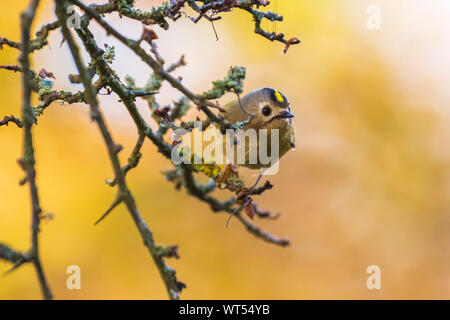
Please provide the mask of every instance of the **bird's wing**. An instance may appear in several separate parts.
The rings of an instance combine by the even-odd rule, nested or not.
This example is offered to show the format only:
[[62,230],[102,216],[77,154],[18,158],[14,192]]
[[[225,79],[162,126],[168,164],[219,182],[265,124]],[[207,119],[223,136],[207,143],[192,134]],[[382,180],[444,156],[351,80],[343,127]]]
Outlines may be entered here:
[[234,123],[246,120],[249,118],[249,115],[243,112],[240,107],[237,99],[226,104],[223,108],[226,111],[224,115],[224,118],[234,124]]
[[295,149],[295,129],[293,124],[292,123],[290,130],[290,141],[291,149]]

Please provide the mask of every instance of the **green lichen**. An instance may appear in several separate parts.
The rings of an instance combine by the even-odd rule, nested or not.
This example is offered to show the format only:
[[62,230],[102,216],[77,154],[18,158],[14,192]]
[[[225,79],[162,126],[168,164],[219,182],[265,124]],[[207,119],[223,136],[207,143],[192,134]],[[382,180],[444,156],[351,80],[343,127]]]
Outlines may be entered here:
[[178,119],[184,116],[191,106],[188,99],[185,97],[183,97],[176,101],[174,101],[174,106],[171,111],[170,116],[172,120]]
[[106,51],[103,55],[104,60],[111,64],[114,60],[115,58],[115,47],[113,46],[108,46],[107,48],[106,46]]
[[167,17],[170,7],[170,2],[165,2],[158,7],[154,7],[149,11],[143,11],[139,9],[135,9],[133,6],[135,1],[125,0],[119,0],[118,3],[118,9],[119,13],[135,19],[138,19],[146,24],[146,21],[152,20],[156,23],[161,27],[166,30],[169,28],[169,23],[164,19]]
[[35,90],[38,94],[41,101],[45,98],[45,96],[51,93],[54,82],[52,80],[46,79],[42,79],[41,77],[37,76],[33,78],[33,86]]
[[136,83],[134,78],[129,75],[126,75],[125,79],[125,83],[128,88],[133,89],[136,87]]
[[207,162],[199,164],[194,164],[192,165],[195,171],[201,172],[210,178],[217,179],[223,169],[223,165],[217,165],[213,163],[205,163]]
[[246,68],[238,66],[233,66],[235,67],[230,67],[226,77],[222,80],[218,80],[213,82],[213,88],[208,91],[204,92],[201,96],[202,98],[210,100],[213,99],[217,99],[223,96],[227,92],[234,92],[238,94],[243,92],[243,82],[245,78]]

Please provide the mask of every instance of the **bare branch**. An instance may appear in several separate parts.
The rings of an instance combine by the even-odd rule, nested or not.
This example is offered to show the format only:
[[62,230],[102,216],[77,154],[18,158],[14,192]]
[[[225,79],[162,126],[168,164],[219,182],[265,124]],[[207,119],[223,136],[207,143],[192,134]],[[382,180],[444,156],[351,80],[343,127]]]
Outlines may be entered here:
[[41,263],[39,253],[39,239],[38,235],[39,231],[41,210],[36,182],[36,175],[32,131],[32,127],[34,123],[34,119],[31,104],[31,81],[28,75],[28,70],[30,71],[29,56],[30,29],[40,0],[31,0],[29,6],[21,15],[21,36],[24,47],[19,58],[22,70],[26,71],[22,73],[22,94],[23,98],[22,107],[22,121],[24,129],[24,140],[23,155],[19,162],[26,175],[26,179],[28,183],[31,197],[32,211],[32,222],[31,226],[32,234],[32,243],[30,251],[31,260],[36,270],[44,299],[52,299],[52,294],[46,279]]
[[[171,299],[178,299],[180,291],[186,286],[177,280],[175,271],[167,266],[163,259],[163,254],[159,249],[160,247],[155,244],[151,231],[149,230],[137,209],[135,201],[126,184],[124,174],[120,166],[120,162],[117,155],[117,146],[114,142],[104,120],[99,108],[95,93],[90,82],[90,78],[82,61],[80,56],[78,47],[73,39],[69,29],[62,23],[62,29],[65,39],[66,39],[87,93],[87,98],[91,107],[91,113],[93,120],[97,123],[107,147],[109,155],[114,171],[119,191],[118,199],[106,214],[110,212],[120,201],[124,202],[138,229],[144,242],[157,266],[166,287],[168,294]],[[65,21],[65,6],[57,1],[56,13],[60,21]],[[79,37],[83,32],[78,32]]]
[[16,127],[22,128],[23,126],[23,124],[21,120],[11,115],[12,116],[5,116],[3,120],[0,121],[0,126],[6,125],[7,127],[8,125],[8,123],[11,122],[15,123],[18,126]]

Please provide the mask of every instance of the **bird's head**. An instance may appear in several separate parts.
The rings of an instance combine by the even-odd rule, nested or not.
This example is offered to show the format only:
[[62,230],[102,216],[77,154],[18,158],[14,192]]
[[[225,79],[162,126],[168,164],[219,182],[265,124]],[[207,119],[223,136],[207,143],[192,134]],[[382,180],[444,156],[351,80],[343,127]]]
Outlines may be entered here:
[[242,107],[247,114],[252,114],[253,118],[251,122],[252,127],[263,128],[279,128],[287,125],[291,125],[294,116],[291,112],[289,102],[285,95],[279,91],[271,88],[262,88],[250,92],[241,99],[241,103]]

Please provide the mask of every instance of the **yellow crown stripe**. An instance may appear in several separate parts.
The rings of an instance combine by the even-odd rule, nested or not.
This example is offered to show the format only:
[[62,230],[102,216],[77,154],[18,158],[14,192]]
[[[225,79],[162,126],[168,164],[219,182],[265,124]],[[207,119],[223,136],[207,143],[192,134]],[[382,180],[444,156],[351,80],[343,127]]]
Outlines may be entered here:
[[280,102],[283,102],[284,100],[283,96],[282,95],[279,91],[275,90],[273,91],[275,91],[275,95],[276,99]]

